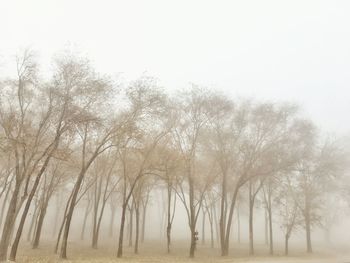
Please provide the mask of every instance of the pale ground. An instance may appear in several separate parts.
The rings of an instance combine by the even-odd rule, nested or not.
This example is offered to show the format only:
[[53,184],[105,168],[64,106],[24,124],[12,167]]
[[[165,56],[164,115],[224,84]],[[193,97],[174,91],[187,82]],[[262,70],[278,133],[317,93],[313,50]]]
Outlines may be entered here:
[[[312,255],[307,255],[302,248],[298,249],[292,248],[290,257],[285,257],[282,250],[278,250],[273,258],[268,255],[268,248],[263,245],[256,245],[256,256],[252,257],[247,255],[247,244],[232,244],[235,248],[231,250],[229,257],[219,257],[219,249],[212,249],[207,245],[199,246],[196,252],[196,258],[191,260],[188,256],[188,251],[187,244],[183,242],[177,242],[173,244],[173,252],[169,255],[165,253],[165,243],[154,242],[150,242],[141,245],[139,255],[134,255],[132,249],[126,246],[124,250],[124,256],[120,260],[116,256],[116,245],[106,244],[101,244],[101,248],[95,250],[90,248],[88,243],[84,244],[80,242],[70,242],[68,252],[69,259],[63,262],[82,263],[127,262],[165,262],[169,263],[174,262],[223,262],[266,263],[270,262],[275,263],[290,263],[294,262],[299,263],[350,263],[350,256],[345,248],[341,253],[328,249],[320,248]],[[53,243],[46,243],[36,250],[32,250],[29,245],[24,243],[20,249],[17,262],[22,263],[27,263],[31,262],[44,263],[59,262],[57,255],[53,254]]]

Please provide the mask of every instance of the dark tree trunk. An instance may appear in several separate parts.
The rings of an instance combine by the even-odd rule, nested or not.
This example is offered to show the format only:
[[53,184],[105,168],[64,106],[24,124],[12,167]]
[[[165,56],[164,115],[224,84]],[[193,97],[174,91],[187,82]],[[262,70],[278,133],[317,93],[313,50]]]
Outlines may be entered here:
[[62,221],[57,238],[55,247],[54,251],[55,255],[58,251],[58,249],[61,237],[66,220],[67,216],[67,214],[69,206],[69,205],[72,197],[73,191],[70,195],[66,205],[65,210],[64,212]]
[[197,243],[196,236],[195,231],[196,233],[195,226],[193,223],[191,226],[191,239],[190,252],[189,254],[190,258],[194,258],[195,254],[196,244]]
[[141,243],[143,243],[145,239],[145,231],[146,215],[147,207],[147,203],[146,203],[143,208],[142,215],[142,224],[141,239]]
[[61,259],[67,259],[67,251],[68,239],[70,227],[71,222],[74,211],[75,208],[79,190],[81,186],[84,175],[85,175],[86,169],[83,169],[80,173],[78,177],[75,185],[72,192],[72,197],[70,201],[69,205],[64,226],[64,230],[63,234],[61,247],[60,256]]
[[249,255],[254,255],[254,248],[253,223],[254,201],[253,198],[252,188],[252,184],[250,183],[249,183]]
[[123,240],[124,230],[126,215],[127,203],[124,203],[123,207],[122,208],[122,212],[120,228],[119,239],[118,246],[117,257],[120,258],[122,257],[123,253]]
[[221,187],[222,193],[220,205],[220,213],[219,226],[221,254],[224,256],[228,254],[226,247],[228,247],[225,240],[226,238],[226,232],[225,234],[226,229],[226,225],[227,205],[227,176],[225,172],[223,174],[222,184]]
[[134,213],[133,204],[130,209],[129,224],[129,247],[133,247],[132,246],[133,241],[132,243],[133,230],[133,211]]
[[207,209],[208,217],[210,225],[210,232],[211,244],[211,248],[214,248],[214,233],[213,220],[213,216],[212,205],[209,210],[209,208]]
[[105,207],[107,200],[108,199],[103,199],[102,202],[102,204],[99,216],[97,222],[96,226],[93,232],[94,238],[93,236],[92,247],[96,249],[97,249],[98,245],[99,236],[101,225],[102,220],[104,213]]
[[285,255],[287,256],[289,252],[289,243],[288,245],[289,240],[289,236],[287,235],[285,235]]
[[203,212],[202,217],[202,235],[201,242],[203,246],[205,243],[205,222],[206,214],[207,213]]
[[311,226],[309,216],[308,214],[305,219],[306,229],[306,235],[307,247],[307,251],[308,253],[312,253],[312,249],[311,234]]
[[34,249],[38,248],[40,240],[43,224],[47,209],[48,205],[48,199],[44,204],[40,211],[39,217],[38,220],[37,226],[34,237],[32,247]]
[[228,219],[226,226],[225,238],[223,246],[221,248],[221,255],[224,256],[228,256],[229,249],[230,233],[231,228],[232,224],[233,215],[236,202],[239,189],[239,187],[236,187],[232,198],[231,203]]
[[11,185],[12,184],[8,185],[8,188],[5,195],[2,206],[1,210],[0,219],[0,228],[2,231],[2,224],[5,212],[5,207],[6,209],[7,202],[9,195],[9,194],[11,191]]
[[80,238],[82,240],[84,240],[85,234],[86,225],[88,216],[90,212],[90,200],[88,200],[88,203],[85,210],[83,222],[82,227]]
[[241,241],[241,235],[240,220],[240,209],[238,204],[237,209],[237,241],[240,245]]
[[139,233],[140,217],[139,207],[137,204],[137,206],[135,205],[136,224],[135,235],[135,240],[134,253],[137,254],[138,254],[139,244]]
[[20,182],[16,182],[14,190],[8,207],[6,216],[2,232],[0,243],[0,262],[5,261],[6,261],[7,257],[8,248],[9,246],[10,240],[14,226],[15,220],[16,219],[17,205],[20,187]]
[[[268,209],[269,225],[269,235],[270,239],[269,242],[270,252],[269,250],[270,255],[273,255],[274,254],[273,237],[273,232],[272,215],[272,211],[271,204],[270,204]],[[271,199],[272,198],[268,199],[271,200]]]
[[37,221],[38,213],[38,206],[36,205],[34,210],[33,213],[31,220],[30,226],[27,234],[27,242],[31,242],[32,240],[32,234],[34,229],[35,231],[35,226]]

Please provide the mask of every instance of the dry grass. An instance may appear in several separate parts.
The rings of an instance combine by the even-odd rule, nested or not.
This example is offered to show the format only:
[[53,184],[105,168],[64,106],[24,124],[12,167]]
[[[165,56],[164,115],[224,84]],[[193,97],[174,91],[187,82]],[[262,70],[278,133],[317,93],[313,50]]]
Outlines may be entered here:
[[[219,257],[219,249],[212,249],[206,246],[199,246],[196,252],[196,258],[191,260],[188,256],[188,249],[185,242],[178,242],[173,245],[173,250],[171,254],[165,253],[165,248],[163,243],[150,242],[141,245],[139,254],[135,255],[131,247],[125,247],[123,258],[119,259],[116,256],[116,245],[104,244],[98,250],[89,248],[89,244],[83,244],[79,242],[70,242],[68,253],[69,260],[63,262],[82,263],[128,262],[165,262],[169,263],[174,262],[204,262],[208,263],[213,262],[254,262],[265,263],[269,262],[276,263],[284,262],[289,263],[295,262],[300,263],[309,262],[315,263],[348,262],[345,257],[336,256],[333,252],[324,250],[311,255],[307,255],[301,250],[294,251],[292,255],[288,257],[282,256],[282,251],[278,251],[274,257],[269,257],[266,246],[256,246],[256,256],[252,257],[247,255],[247,245],[234,245],[235,248],[230,251],[230,257]],[[59,262],[57,255],[53,254],[53,245],[50,243],[45,243],[38,249],[32,250],[28,244],[23,244],[21,249],[20,249],[17,262],[22,263],[36,262],[49,263]]]

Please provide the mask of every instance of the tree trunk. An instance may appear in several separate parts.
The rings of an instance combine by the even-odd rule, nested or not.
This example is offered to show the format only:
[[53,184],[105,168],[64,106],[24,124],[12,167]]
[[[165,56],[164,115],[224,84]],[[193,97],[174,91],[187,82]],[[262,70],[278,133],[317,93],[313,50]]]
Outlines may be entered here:
[[0,219],[0,228],[2,231],[2,224],[5,212],[5,207],[6,209],[7,202],[9,195],[9,194],[11,191],[11,185],[12,184],[8,185],[8,190],[6,192],[3,202],[1,210]]
[[210,225],[210,232],[211,244],[211,248],[214,248],[214,235],[213,220],[212,205],[209,210],[208,208],[207,214],[208,212],[208,217]]
[[289,236],[287,235],[285,235],[285,255],[288,256],[289,250],[289,243],[288,245],[289,241]]
[[82,227],[80,238],[82,240],[84,240],[86,225],[88,216],[90,212],[90,200],[89,200],[85,210],[83,222]]
[[98,244],[100,229],[102,220],[104,213],[105,207],[107,200],[108,199],[103,199],[102,202],[102,204],[99,216],[97,222],[96,226],[93,232],[94,232],[94,236],[92,244],[93,248],[97,249],[98,248]]
[[0,243],[0,262],[5,261],[6,261],[7,257],[8,248],[9,246],[10,240],[14,226],[16,217],[17,205],[20,187],[20,183],[16,182],[14,190],[8,207],[6,216],[2,232]]
[[194,258],[195,254],[196,245],[197,239],[196,241],[196,236],[195,231],[196,233],[195,226],[194,224],[191,224],[191,239],[190,252],[189,254],[190,258]]
[[34,249],[38,248],[40,240],[41,234],[42,229],[44,220],[46,213],[48,204],[48,200],[47,200],[41,209],[40,212],[38,220],[38,222],[34,237],[32,247]]
[[205,243],[205,220],[206,214],[207,213],[203,212],[202,217],[202,235],[201,242],[203,246]]
[[145,231],[146,215],[147,207],[147,203],[146,203],[143,208],[142,220],[142,224],[141,239],[141,243],[143,243],[145,238]]
[[273,239],[273,233],[272,216],[271,199],[270,197],[269,200],[270,204],[268,209],[269,225],[269,235],[270,239],[269,242],[270,252],[269,250],[270,255],[273,255],[274,254]]
[[306,235],[307,247],[307,251],[308,253],[312,253],[312,249],[311,236],[311,228],[309,216],[308,214],[305,219],[306,227]]
[[237,241],[240,245],[241,241],[241,234],[240,229],[241,231],[240,224],[240,213],[239,204],[237,207]]
[[64,230],[63,234],[61,247],[60,256],[61,259],[67,259],[67,249],[70,226],[78,195],[79,190],[84,176],[86,171],[84,168],[80,173],[78,177],[72,193],[72,197],[70,201],[69,207],[66,218],[64,226]]
[[117,257],[120,258],[122,257],[123,253],[123,240],[124,230],[126,215],[127,203],[124,203],[122,208],[122,212],[120,228],[119,239],[118,246]]
[[223,175],[222,186],[222,193],[220,205],[220,217],[219,221],[220,239],[221,252],[222,256],[227,255],[228,253],[228,251],[226,251],[226,246],[225,242],[226,236],[225,232],[226,230],[226,226],[227,206],[227,175],[224,171]]
[[134,253],[137,254],[138,254],[139,240],[139,232],[140,214],[138,204],[137,206],[135,205],[136,224],[136,227],[135,240]]
[[38,206],[36,205],[34,210],[33,213],[29,229],[27,233],[27,242],[30,242],[32,239],[32,234],[34,229],[35,231],[35,227],[34,227],[37,221]]
[[252,185],[253,184],[249,183],[249,255],[254,255],[254,245],[253,228],[253,221],[254,203],[252,191]]
[[49,158],[48,158],[44,164],[36,178],[31,191],[26,202],[21,218],[20,223],[19,223],[15,238],[12,245],[10,253],[10,260],[15,261],[18,247],[23,230],[25,222],[26,219],[30,208],[31,203],[35,193],[40,181],[41,176],[46,168],[47,167]]
[[129,225],[129,247],[133,247],[132,246],[133,241],[132,243],[133,228],[133,211],[134,213],[133,205],[132,205],[130,210]]
[[67,216],[68,209],[69,207],[70,201],[72,197],[73,191],[70,195],[66,205],[65,210],[63,215],[63,219],[61,224],[57,238],[55,247],[54,251],[55,255],[58,251],[58,248],[61,237],[66,220]]
[[265,217],[263,218],[265,219],[264,222],[265,224],[264,225],[265,229],[264,227],[265,232],[264,230],[265,241],[265,245],[268,245],[269,244],[268,239],[269,239],[268,234],[269,236],[268,231],[268,226],[269,222],[267,221],[269,221],[267,213],[267,209],[265,209],[264,214]]
[[220,241],[220,228],[218,222],[219,221],[218,218],[216,211],[216,206],[214,203],[212,206],[213,213],[213,217],[215,229],[216,237],[216,242],[219,243]]
[[239,189],[239,187],[236,187],[232,198],[231,203],[228,220],[226,226],[225,238],[223,246],[221,248],[221,255],[224,256],[228,256],[229,248],[230,232],[232,224],[233,216],[233,214],[236,202]]

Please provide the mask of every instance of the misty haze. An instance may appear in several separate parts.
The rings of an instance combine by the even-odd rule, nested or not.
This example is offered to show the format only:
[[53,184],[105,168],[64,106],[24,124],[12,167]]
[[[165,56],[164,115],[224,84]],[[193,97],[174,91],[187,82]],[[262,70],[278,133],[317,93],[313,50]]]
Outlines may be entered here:
[[279,1],[149,0],[145,1],[95,0],[2,0],[0,7],[0,262],[225,262],[328,262],[350,262],[350,54],[350,1],[340,0]]

